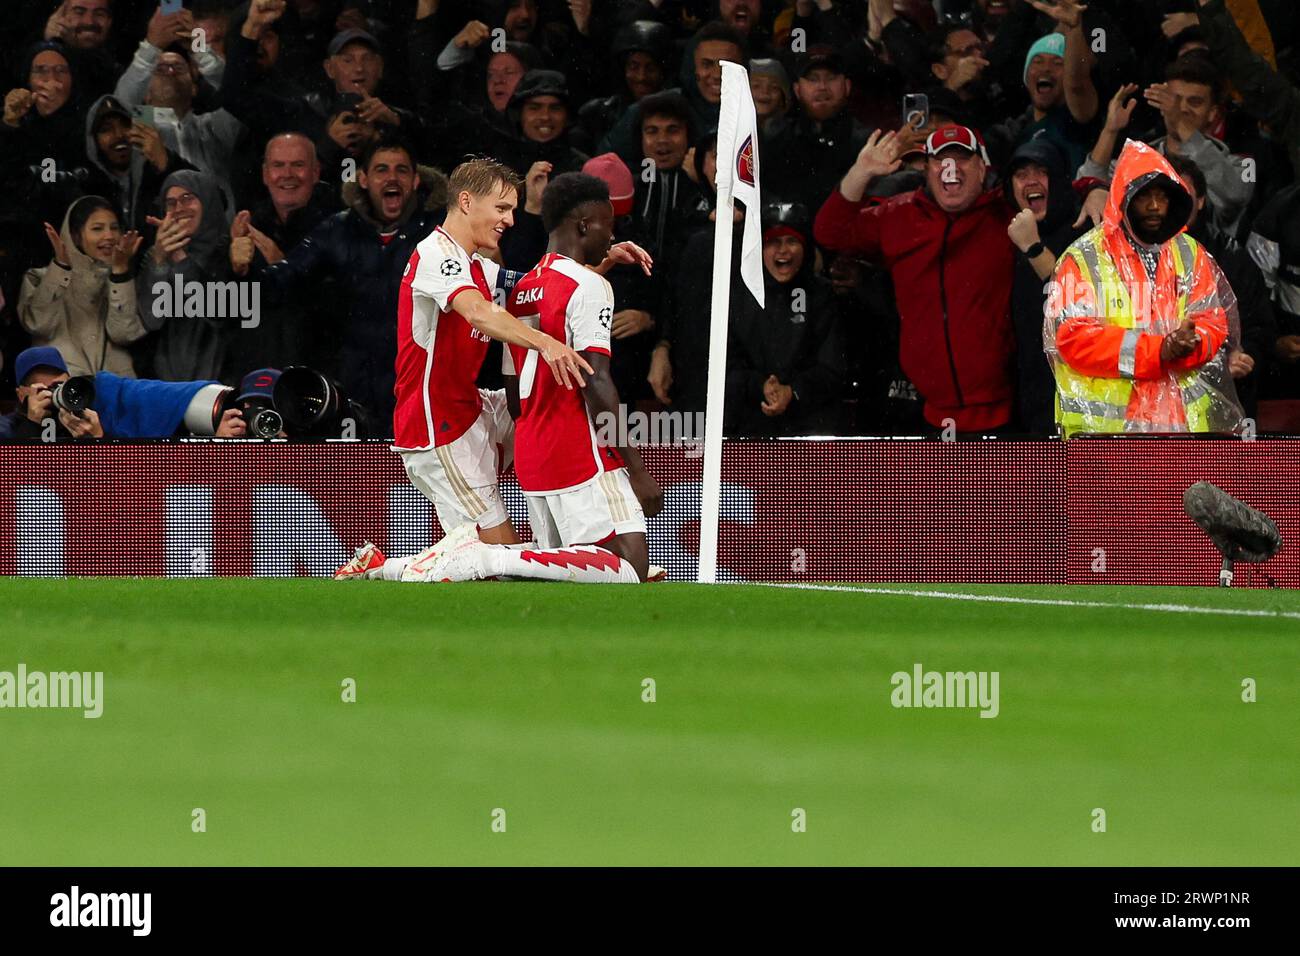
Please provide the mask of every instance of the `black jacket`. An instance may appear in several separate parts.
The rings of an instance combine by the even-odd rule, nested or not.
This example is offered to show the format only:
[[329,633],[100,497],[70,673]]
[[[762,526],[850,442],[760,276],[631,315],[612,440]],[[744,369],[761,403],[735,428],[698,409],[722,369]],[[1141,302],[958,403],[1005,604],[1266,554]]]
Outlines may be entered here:
[[[829,284],[812,273],[811,248],[803,270],[790,283],[780,284],[764,271],[765,305],[761,308],[743,284],[732,289],[724,422],[728,436],[792,436],[836,433],[839,425],[840,400],[845,378],[846,358],[836,309]],[[760,410],[764,399],[763,384],[771,374],[796,393],[785,414],[769,417]]]
[[804,204],[809,210],[818,210],[853,163],[869,137],[869,130],[845,111],[822,123],[817,123],[800,110],[774,121],[761,146],[764,199],[777,199]]
[[[41,423],[31,421],[21,406],[9,414],[0,417],[0,442],[13,441],[41,441],[46,430]],[[56,439],[69,441],[72,437],[55,415],[53,419],[55,423]]]
[[256,272],[262,283],[263,306],[277,306],[330,276],[341,277],[341,292],[347,296],[347,318],[337,342],[325,344],[338,355],[337,375],[347,396],[365,406],[376,437],[391,436],[395,378],[397,310],[401,278],[415,247],[445,219],[447,179],[440,171],[420,166],[421,184],[391,241],[384,243],[366,193],[355,183],[345,184],[343,195],[347,209],[324,220],[280,262]]
[[[231,339],[223,381],[238,381],[245,373],[258,368],[283,368],[288,365],[306,365],[337,377],[337,340],[347,309],[339,304],[341,277],[330,276],[293,296],[291,300],[272,308],[264,308],[258,326],[242,330]],[[250,210],[252,226],[267,235],[287,255],[324,221],[338,211],[339,204],[332,191],[322,182],[316,188],[308,205],[290,214],[287,222],[281,222],[269,198],[264,198]],[[258,253],[253,268],[266,268]]]
[[[15,129],[0,121],[0,180],[6,185],[6,207],[3,219],[59,223],[68,204],[81,194],[81,184],[86,176],[84,133],[87,100],[83,98],[83,82],[79,69],[80,60],[56,42],[43,42],[30,47],[24,59],[20,85],[25,88],[31,63],[40,52],[54,51],[68,59],[72,74],[72,92],[67,102],[59,110],[42,117],[33,104]],[[54,160],[54,176],[49,176],[47,160]]]
[[[655,271],[658,276],[671,277],[681,256],[685,240],[693,230],[706,222],[711,201],[705,190],[689,178],[683,167],[671,170],[656,170],[648,183],[640,174],[634,181],[633,207],[629,219],[630,236],[620,236],[632,239],[649,251],[655,260]],[[639,162],[631,168],[639,171],[641,166]]]
[[1274,345],[1279,334],[1278,318],[1262,272],[1244,248],[1234,240],[1219,235],[1206,228],[1210,220],[1210,211],[1208,206],[1199,214],[1197,224],[1189,230],[1190,235],[1204,246],[1223,272],[1235,296],[1240,321],[1241,349],[1256,362],[1251,374],[1233,381],[1247,416],[1256,417],[1260,382],[1268,375],[1274,353]]
[[[1048,280],[1041,280],[1026,257],[1017,253],[1013,283],[1011,307],[1016,346],[1017,377],[1016,384],[1018,423],[1021,430],[1036,435],[1055,434],[1055,380],[1044,350],[1044,311]],[[1074,227],[1081,205],[1072,185],[1063,154],[1054,144],[1044,140],[1031,140],[1013,153],[1012,165],[1025,161],[1032,161],[1049,169],[1047,216],[1039,225],[1040,240],[1059,259],[1069,246],[1092,227],[1090,221],[1083,227]],[[1009,201],[1015,206],[1010,172],[1003,184]]]
[[[514,133],[506,134],[484,123],[481,129],[485,137],[478,143],[487,144],[491,155],[514,170],[522,177],[526,176],[531,166],[536,162],[544,161],[552,164],[551,178],[567,172],[580,172],[589,157],[571,144],[568,132],[546,143],[536,142]],[[508,112],[514,117],[516,111],[512,109]]]
[[[669,344],[673,375],[671,411],[688,413],[705,411],[707,395],[707,379],[713,263],[713,228],[698,228],[683,241],[679,268],[672,281],[665,284],[663,305],[658,315],[658,337]],[[740,242],[733,242],[732,290],[734,298],[740,288],[735,263],[738,259]]]

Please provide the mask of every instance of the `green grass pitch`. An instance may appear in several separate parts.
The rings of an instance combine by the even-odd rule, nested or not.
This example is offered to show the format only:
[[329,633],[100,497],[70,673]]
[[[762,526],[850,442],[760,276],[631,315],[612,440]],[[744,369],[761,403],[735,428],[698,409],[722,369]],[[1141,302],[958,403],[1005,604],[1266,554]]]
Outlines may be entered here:
[[[70,710],[0,710],[0,851],[4,863],[41,865],[488,864],[1294,864],[1300,852],[1300,617],[1228,616],[1120,608],[1009,604],[745,586],[412,585],[291,580],[11,580],[0,581],[0,669],[104,671],[104,714],[97,721]],[[1110,603],[1162,603],[1300,613],[1300,593],[1238,590],[936,586],[933,590]],[[973,709],[894,709],[890,676],[919,662],[927,669],[1000,672],[1000,715],[982,720]],[[1255,679],[1258,701],[1242,702],[1242,679]],[[191,832],[192,809],[206,811],[206,833]],[[356,703],[342,701],[343,679],[356,680]],[[791,830],[795,807],[806,811],[806,833]],[[1106,833],[1093,832],[1093,808],[1106,811]],[[644,678],[655,680],[655,702],[642,702]],[[506,832],[492,832],[494,809],[504,809]]]

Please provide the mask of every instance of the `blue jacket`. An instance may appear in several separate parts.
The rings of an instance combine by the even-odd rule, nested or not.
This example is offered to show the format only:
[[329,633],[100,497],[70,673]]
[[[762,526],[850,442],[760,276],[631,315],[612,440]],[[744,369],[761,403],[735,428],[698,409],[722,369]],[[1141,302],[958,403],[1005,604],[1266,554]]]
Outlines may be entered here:
[[157,380],[125,378],[104,371],[95,374],[95,398],[91,407],[98,413],[106,438],[172,438],[181,427],[186,409],[196,393],[211,381],[166,382]]
[[[126,378],[107,372],[95,373],[95,397],[90,406],[98,415],[106,438],[125,439],[172,438],[182,426],[185,412],[194,396],[204,386],[213,383],[204,381],[166,382],[157,380]],[[32,440],[41,438],[42,427],[29,421],[20,409],[0,419],[0,440]],[[61,441],[70,437],[59,423],[56,435]]]

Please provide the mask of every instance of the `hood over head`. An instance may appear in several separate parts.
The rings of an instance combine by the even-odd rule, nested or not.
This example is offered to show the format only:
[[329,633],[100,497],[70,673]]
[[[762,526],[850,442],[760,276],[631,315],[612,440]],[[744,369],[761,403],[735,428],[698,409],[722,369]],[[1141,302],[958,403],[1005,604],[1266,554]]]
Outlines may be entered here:
[[1077,203],[1071,180],[1068,174],[1066,158],[1054,143],[1042,136],[1028,141],[1015,150],[1006,167],[1004,183],[1005,194],[1012,206],[1016,207],[1013,179],[1015,172],[1021,167],[1031,163],[1043,166],[1048,172],[1048,197],[1046,218],[1039,224],[1040,235],[1046,235],[1065,225],[1072,223],[1077,213]]
[[771,285],[793,285],[807,282],[814,269],[814,248],[812,240],[812,216],[803,204],[778,200],[766,202],[761,211],[762,242],[766,243],[770,239],[785,235],[795,237],[803,247],[803,259],[798,273],[787,283],[780,283],[764,268],[765,282]]
[[227,207],[223,194],[216,179],[209,174],[193,170],[182,170],[173,173],[164,180],[157,197],[157,204],[161,209],[167,193],[173,186],[180,186],[197,196],[202,204],[202,214],[199,225],[186,250],[208,274],[220,275],[228,271],[227,250],[233,214]]
[[1161,153],[1144,143],[1132,140],[1127,140],[1117,162],[1104,215],[1102,228],[1108,232],[1122,231],[1129,235],[1133,235],[1127,221],[1128,208],[1135,196],[1144,188],[1158,181],[1164,185],[1170,196],[1170,206],[1164,234],[1157,238],[1157,243],[1162,244],[1185,229],[1195,201],[1173,168]]
[[[126,116],[129,122],[130,115],[118,99],[109,93],[96,99],[87,111],[84,122],[86,151],[88,161],[112,180],[120,176],[109,168],[100,154],[95,135],[97,123],[102,117],[113,114],[120,114]],[[144,157],[138,150],[132,149],[129,176],[134,182],[139,182],[145,161]]]
[[631,52],[643,52],[648,54],[664,68],[666,79],[669,72],[673,50],[672,33],[665,24],[650,20],[637,20],[623,26],[615,35],[611,44],[610,51],[618,61]]
[[558,71],[546,69],[530,69],[520,80],[509,102],[510,109],[519,109],[530,98],[547,95],[556,97],[568,107],[570,96],[565,75]]
[[812,218],[804,204],[777,200],[765,203],[761,212],[761,220],[764,242],[772,235],[788,234],[797,237],[807,250],[811,246],[812,228]]
[[66,60],[71,78],[71,89],[68,101],[54,116],[67,110],[75,111],[81,100],[78,65],[75,55],[62,42],[55,40],[42,40],[28,48],[22,61],[21,73],[18,79],[18,86],[27,87],[33,61],[40,54],[47,51],[56,52]]
[[79,198],[70,204],[64,217],[61,229],[61,236],[69,261],[74,273],[83,271],[106,272],[109,267],[82,250],[73,233],[72,221],[79,208],[88,215],[94,212],[83,207],[93,205],[110,209],[117,215],[116,206],[104,197],[90,195]]
[[64,217],[60,233],[71,270],[71,284],[68,297],[65,301],[65,307],[71,307],[77,301],[94,303],[107,295],[110,271],[109,264],[98,261],[82,250],[75,239],[72,222],[79,208],[86,218],[95,211],[85,207],[96,206],[106,207],[118,214],[114,204],[100,196],[83,196],[71,203]]

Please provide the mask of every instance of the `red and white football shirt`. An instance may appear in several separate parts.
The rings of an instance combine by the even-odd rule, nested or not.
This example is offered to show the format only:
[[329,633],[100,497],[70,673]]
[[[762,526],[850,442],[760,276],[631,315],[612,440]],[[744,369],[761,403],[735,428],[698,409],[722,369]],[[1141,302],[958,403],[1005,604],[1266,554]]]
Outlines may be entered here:
[[[515,429],[515,468],[520,488],[527,494],[552,494],[577,488],[625,464],[614,447],[601,448],[581,388],[567,389],[559,383],[536,351],[512,345],[507,348],[503,362],[507,374],[518,374],[521,410]],[[614,300],[611,286],[603,277],[565,256],[549,252],[538,265],[516,283],[507,308],[517,317],[580,352],[589,351],[609,355]]]
[[492,302],[500,266],[476,253],[471,256],[439,226],[415,248],[404,273],[399,294],[394,426],[394,448],[412,450],[448,445],[467,431],[478,417],[482,405],[476,382],[490,339],[450,307],[457,293],[474,288]]

